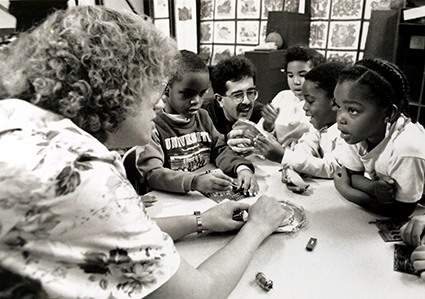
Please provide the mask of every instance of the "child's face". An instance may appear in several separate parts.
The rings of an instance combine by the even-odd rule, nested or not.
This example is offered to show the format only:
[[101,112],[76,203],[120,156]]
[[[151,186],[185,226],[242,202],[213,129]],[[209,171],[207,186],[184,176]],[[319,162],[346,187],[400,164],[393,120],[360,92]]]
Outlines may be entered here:
[[253,109],[254,105],[254,101],[249,100],[247,96],[244,96],[243,102],[237,102],[229,96],[237,94],[245,93],[249,90],[255,90],[254,81],[252,77],[246,77],[239,81],[227,81],[226,84],[227,89],[226,94],[219,97],[219,103],[223,110],[225,116],[229,121],[234,122],[241,118],[250,119]]
[[302,89],[305,101],[303,108],[305,111],[306,116],[310,117],[310,123],[318,130],[324,127],[333,125],[336,121],[336,109],[333,109],[334,106],[333,99],[328,97],[326,91],[320,88],[318,88],[316,83],[312,81],[306,80],[303,85]]
[[305,79],[304,78],[307,72],[311,70],[312,66],[311,66],[310,62],[300,61],[292,61],[288,63],[287,68],[287,77],[288,85],[290,89],[298,98],[303,99],[302,91],[302,87]]
[[164,100],[165,104],[164,108],[167,113],[174,114],[180,114],[188,118],[190,118],[198,112],[202,102],[202,98],[205,94],[209,85],[209,73],[192,72],[184,75],[182,81],[175,81],[172,85],[168,87],[168,96],[166,96]]
[[337,85],[334,93],[335,103],[337,107],[337,118],[338,128],[341,132],[341,136],[348,144],[355,144],[364,140],[368,142],[369,150],[373,149],[376,145],[380,143],[385,136],[386,126],[385,117],[386,119],[386,109],[375,104],[370,98],[370,92],[369,87],[350,81],[346,81]]

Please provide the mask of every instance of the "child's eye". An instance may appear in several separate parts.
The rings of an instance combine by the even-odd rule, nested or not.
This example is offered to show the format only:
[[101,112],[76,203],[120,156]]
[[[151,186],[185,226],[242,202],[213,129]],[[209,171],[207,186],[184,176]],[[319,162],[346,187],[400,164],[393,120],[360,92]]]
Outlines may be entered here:
[[201,97],[202,97],[206,94],[207,90],[203,91],[198,95]]
[[353,108],[349,108],[348,111],[349,113],[354,115],[358,114],[358,111],[357,110]]

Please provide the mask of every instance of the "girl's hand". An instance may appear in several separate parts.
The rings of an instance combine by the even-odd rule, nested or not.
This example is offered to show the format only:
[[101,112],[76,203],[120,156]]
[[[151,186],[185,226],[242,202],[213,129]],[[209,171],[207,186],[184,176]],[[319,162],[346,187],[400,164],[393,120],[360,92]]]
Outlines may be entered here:
[[425,215],[418,215],[420,216],[415,216],[413,217],[405,224],[400,228],[400,232],[402,240],[408,245],[416,247],[421,245],[425,245],[425,236],[424,238],[425,230]]
[[254,196],[258,193],[259,189],[259,186],[257,181],[254,175],[250,170],[246,169],[238,172],[237,185],[237,189],[243,188],[244,192],[245,195]]
[[283,156],[285,152],[285,148],[280,144],[274,136],[265,137],[263,136],[259,136],[256,140],[255,147],[264,157],[271,161],[273,161],[279,163],[282,161]]
[[418,246],[413,252],[411,256],[411,260],[415,269],[416,270],[421,272],[421,277],[424,281],[425,279],[425,246]]
[[237,221],[232,219],[234,213],[240,211],[249,209],[250,205],[245,203],[234,201],[226,201],[214,206],[206,211],[202,213],[203,228],[213,231],[218,232],[222,232],[240,229],[246,222],[241,221]]
[[381,178],[377,181],[374,182],[374,194],[377,199],[382,205],[386,205],[391,204],[394,202],[395,198],[394,181],[392,178],[388,177],[389,178]]
[[350,177],[346,168],[345,167],[341,167],[340,171],[335,174],[334,179],[334,183],[338,185],[339,186],[350,186],[351,184],[351,182]]
[[280,108],[274,108],[271,104],[267,104],[267,105],[263,107],[262,113],[262,117],[264,118],[263,128],[267,131],[269,132],[273,131],[275,125],[274,125],[280,110],[278,109]]
[[194,177],[192,183],[192,190],[203,192],[215,192],[228,191],[232,189],[233,179],[225,174],[219,169],[216,169],[208,171],[204,173],[199,174]]

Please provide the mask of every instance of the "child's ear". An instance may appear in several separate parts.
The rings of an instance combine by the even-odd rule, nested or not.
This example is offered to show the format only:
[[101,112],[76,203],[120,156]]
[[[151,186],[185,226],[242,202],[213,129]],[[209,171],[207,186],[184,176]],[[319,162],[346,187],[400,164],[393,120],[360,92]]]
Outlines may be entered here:
[[397,119],[400,113],[399,108],[394,104],[393,104],[387,108],[386,112],[385,121],[392,123]]
[[169,97],[169,87],[167,86],[164,91],[163,95],[164,95],[168,97]]
[[220,107],[223,107],[222,102],[222,96],[216,93],[215,95],[214,93],[214,97],[215,99],[218,103]]

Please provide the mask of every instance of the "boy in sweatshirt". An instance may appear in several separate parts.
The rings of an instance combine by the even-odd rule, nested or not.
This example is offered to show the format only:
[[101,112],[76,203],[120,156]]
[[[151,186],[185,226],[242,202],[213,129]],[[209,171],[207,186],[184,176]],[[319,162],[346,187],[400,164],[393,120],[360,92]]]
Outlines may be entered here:
[[[232,151],[225,143],[224,136],[217,131],[211,119],[206,111],[201,109],[202,97],[207,91],[209,84],[209,74],[208,69],[204,61],[194,53],[186,50],[182,50],[177,58],[178,66],[175,73],[171,77],[165,90],[163,99],[165,103],[164,109],[157,116],[154,120],[155,126],[151,141],[144,149],[140,149],[136,163],[139,170],[143,175],[148,188],[178,193],[184,193],[195,190],[205,193],[227,191],[231,190],[233,185],[244,190],[244,194],[255,195],[258,191],[258,184],[254,176],[254,167],[251,162]],[[194,171],[211,163],[215,164],[221,171],[216,171],[196,173]]]

